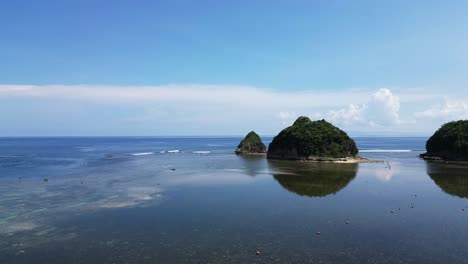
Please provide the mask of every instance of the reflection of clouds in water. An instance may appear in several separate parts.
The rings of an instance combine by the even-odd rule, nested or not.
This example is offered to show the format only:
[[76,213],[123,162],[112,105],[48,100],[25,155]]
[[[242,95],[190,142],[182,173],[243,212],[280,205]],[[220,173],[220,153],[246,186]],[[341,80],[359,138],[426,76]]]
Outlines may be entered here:
[[154,198],[151,196],[161,191],[163,189],[158,188],[146,187],[132,187],[127,189],[128,195],[130,198],[134,198],[136,200],[151,200]]
[[162,190],[161,188],[145,187],[131,187],[124,190],[120,195],[114,196],[104,199],[99,200],[94,203],[97,207],[102,208],[119,208],[136,206],[141,205],[144,201],[148,201],[156,199],[161,197]]
[[223,169],[223,171],[227,172],[231,172],[239,173],[244,175],[246,174],[252,176],[254,176],[264,174],[272,174],[272,171],[267,169],[257,169],[253,170],[247,167],[241,167],[243,168],[235,169]]
[[173,177],[168,180],[167,184],[172,185],[179,185],[183,184],[196,185],[206,185],[229,184],[243,184],[248,183],[256,181],[242,173],[241,174],[242,170],[232,169],[227,169],[217,172],[210,172],[202,173],[187,175],[180,175],[176,177]]
[[[20,181],[14,176],[0,178],[0,256],[4,250],[13,250],[17,251],[49,243],[75,239],[83,231],[78,229],[72,220],[91,213],[105,212],[122,208],[147,207],[154,206],[165,200],[163,195],[168,187],[181,185],[248,184],[263,177],[254,178],[246,176],[246,169],[253,167],[234,162],[230,164],[231,170],[224,171],[226,158],[222,156],[217,159],[210,158],[205,160],[203,155],[190,155],[186,157],[181,155],[177,156],[149,155],[142,158],[124,157],[109,155],[99,159],[91,159],[79,167],[71,169],[67,168],[54,174],[40,175],[24,175]],[[265,169],[261,166],[253,168],[255,173],[265,173]],[[47,177],[48,181],[44,182],[42,177]],[[92,150],[82,148],[86,151]]]
[[394,171],[392,170],[387,169],[383,169],[381,170],[377,170],[375,173],[376,178],[380,180],[385,182],[390,181],[394,174]]
[[266,157],[262,155],[261,156],[253,155],[241,155],[237,156],[242,165],[243,172],[250,176],[254,177],[265,172],[265,168],[267,166],[266,161]]
[[[14,241],[23,241],[24,245],[37,245],[63,239],[72,239],[80,232],[69,226],[61,226],[70,219],[86,213],[124,208],[153,206],[163,201],[166,188],[179,185],[196,185],[249,184],[265,177],[247,177],[246,170],[253,167],[255,174],[264,174],[268,173],[263,166],[248,167],[257,163],[241,164],[232,164],[231,170],[224,170],[225,166],[212,165],[213,159],[209,159],[208,168],[205,163],[195,170],[187,165],[186,161],[171,160],[165,159],[161,162],[156,162],[152,159],[119,159],[115,162],[108,162],[111,158],[105,160],[82,167],[78,171],[58,176],[52,175],[48,177],[48,182],[44,182],[41,177],[23,177],[20,183],[17,178],[6,177],[0,180],[0,249],[10,247],[11,241],[2,238],[14,238]],[[199,163],[190,163],[193,159],[191,155],[188,161],[191,166]],[[177,167],[176,171],[168,170]]]
[[39,226],[38,224],[30,221],[25,221],[27,222],[8,222],[0,224],[0,234],[14,233],[16,232],[25,231],[29,231],[35,229]]
[[133,206],[137,205],[137,203],[132,201],[103,201],[102,204],[99,205],[100,208],[121,208]]
[[377,163],[361,164],[360,171],[363,175],[368,175],[377,179],[383,182],[387,182],[391,180],[394,176],[400,172],[400,164],[396,162],[391,162],[390,164],[390,168],[388,167],[386,162],[384,163]]
[[24,179],[20,182],[5,179],[0,182],[0,225],[0,234],[10,234],[28,231],[41,232],[53,226],[55,221],[59,221],[73,214],[108,208],[118,208],[138,206],[144,206],[148,204],[153,204],[162,197],[163,189],[156,185],[154,176],[134,176],[130,174],[123,174],[111,173],[106,175],[98,174],[91,174],[81,177],[59,178],[51,179],[46,183],[37,178],[31,179]]
[[[148,179],[140,179],[133,181],[125,181],[114,183],[109,189],[109,180],[103,181],[86,181],[89,186],[75,185],[70,186],[70,181],[49,181],[50,184],[29,184],[25,182],[24,186],[13,188],[6,188],[3,184],[0,190],[8,198],[0,201],[0,238],[15,237],[15,241],[22,241],[21,249],[53,241],[63,241],[73,239],[78,236],[74,229],[55,228],[57,224],[70,216],[100,210],[153,205],[162,198],[163,189],[158,187],[149,187]],[[11,246],[8,240],[0,239],[0,251]]]
[[398,163],[390,163],[390,168],[386,163],[384,167],[376,169],[375,173],[375,177],[379,180],[386,182],[390,181],[399,171],[400,168]]
[[241,172],[244,170],[240,169],[224,169],[224,171],[229,172]]

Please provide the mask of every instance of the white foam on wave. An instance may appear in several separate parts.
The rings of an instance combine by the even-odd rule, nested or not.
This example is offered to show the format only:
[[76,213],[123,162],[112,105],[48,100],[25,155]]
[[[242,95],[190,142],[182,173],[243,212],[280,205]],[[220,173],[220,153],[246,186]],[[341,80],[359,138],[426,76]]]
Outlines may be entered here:
[[153,152],[142,152],[140,153],[132,153],[132,155],[136,156],[151,155],[155,153]]
[[78,147],[78,149],[82,152],[92,152],[96,150],[96,148],[88,147]]
[[212,152],[210,151],[194,151],[191,153],[196,154],[209,154]]
[[181,151],[179,150],[168,150],[167,153],[178,153]]
[[384,149],[370,149],[368,150],[359,150],[360,153],[399,153],[412,152],[412,150],[393,149],[386,150]]

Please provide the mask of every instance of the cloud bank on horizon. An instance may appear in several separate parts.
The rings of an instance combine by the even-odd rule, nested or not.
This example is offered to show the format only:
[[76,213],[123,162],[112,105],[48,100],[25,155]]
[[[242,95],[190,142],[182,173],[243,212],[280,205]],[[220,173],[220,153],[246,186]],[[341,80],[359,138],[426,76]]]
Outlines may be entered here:
[[0,132],[0,136],[97,135],[241,135],[253,129],[264,135],[274,135],[301,115],[308,116],[312,119],[326,119],[353,135],[388,135],[392,136],[407,135],[430,135],[443,123],[448,121],[468,118],[468,95],[465,91],[454,92],[450,97],[438,92],[424,89],[383,88],[367,89],[347,89],[336,91],[278,91],[258,88],[253,86],[188,84],[190,85],[132,86],[77,85],[0,85],[0,119],[3,128]]

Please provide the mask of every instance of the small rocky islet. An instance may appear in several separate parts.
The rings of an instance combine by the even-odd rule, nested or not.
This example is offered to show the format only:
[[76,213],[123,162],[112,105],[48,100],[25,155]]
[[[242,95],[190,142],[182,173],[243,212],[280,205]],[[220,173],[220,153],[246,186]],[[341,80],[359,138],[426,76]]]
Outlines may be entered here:
[[252,155],[256,154],[265,155],[267,151],[265,144],[262,141],[259,135],[253,131],[250,131],[245,137],[239,144],[236,149],[235,153],[239,155]]
[[282,130],[278,135],[274,137],[268,148],[268,151],[258,135],[252,131],[243,139],[236,150],[236,154],[267,154],[267,159],[332,162],[362,162],[375,162],[358,156],[358,149],[354,140],[347,135],[344,131],[324,120],[312,121],[307,117],[301,116],[290,126]]
[[468,160],[468,120],[460,120],[446,123],[439,128],[426,142],[426,148],[427,152],[420,155],[421,158],[428,160],[458,161],[467,162]]

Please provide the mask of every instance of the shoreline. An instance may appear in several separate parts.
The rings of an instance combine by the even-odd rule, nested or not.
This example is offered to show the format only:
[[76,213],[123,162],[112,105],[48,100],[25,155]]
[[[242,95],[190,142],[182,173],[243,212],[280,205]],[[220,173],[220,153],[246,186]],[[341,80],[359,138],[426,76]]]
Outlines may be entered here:
[[366,158],[359,156],[354,157],[338,158],[315,157],[309,157],[305,158],[297,157],[287,157],[285,158],[268,156],[268,152],[254,153],[244,153],[234,151],[235,155],[242,156],[252,156],[265,157],[271,160],[280,160],[297,161],[301,162],[334,163],[345,163],[349,164],[362,163],[384,163],[384,160],[374,160]]
[[382,160],[373,160],[361,157],[357,156],[359,157],[336,158],[329,158],[315,157],[303,158],[305,159],[297,158],[286,158],[288,159],[283,158],[267,157],[268,159],[275,160],[287,160],[292,161],[307,162],[328,163],[336,163],[341,164],[345,163],[349,164],[362,163],[384,163],[384,161]]
[[267,154],[266,152],[262,153],[249,153],[235,152],[236,155],[243,156],[266,156]]
[[437,156],[427,155],[427,153],[423,153],[419,155],[419,159],[420,158],[426,161],[430,161],[442,163],[463,164],[466,165],[468,164],[468,161],[462,160],[453,160],[445,159],[441,157]]

